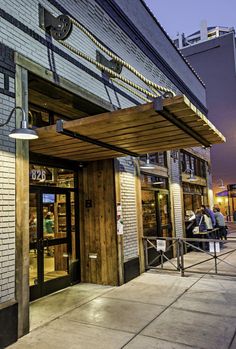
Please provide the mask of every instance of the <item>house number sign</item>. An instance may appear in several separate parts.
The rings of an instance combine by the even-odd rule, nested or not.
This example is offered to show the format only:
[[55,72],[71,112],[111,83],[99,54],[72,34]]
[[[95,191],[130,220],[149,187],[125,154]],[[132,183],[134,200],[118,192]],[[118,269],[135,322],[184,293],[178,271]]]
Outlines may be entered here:
[[44,170],[39,169],[35,170],[37,169],[32,169],[30,172],[30,176],[31,180],[36,181],[41,181],[41,182],[46,180],[46,171]]

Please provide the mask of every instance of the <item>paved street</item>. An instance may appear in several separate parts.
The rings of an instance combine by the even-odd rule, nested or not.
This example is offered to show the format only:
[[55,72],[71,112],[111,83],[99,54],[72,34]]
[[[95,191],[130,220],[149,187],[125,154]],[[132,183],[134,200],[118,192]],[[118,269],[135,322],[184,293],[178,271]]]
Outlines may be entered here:
[[[92,349],[116,349],[120,348],[135,349],[178,349],[182,348],[231,349],[236,348],[236,280],[235,276],[203,274],[213,266],[207,264],[199,269],[200,273],[187,272],[185,277],[180,277],[178,272],[164,272],[150,271],[122,286],[117,288],[96,285],[80,284],[34,302],[31,306],[31,333],[21,339],[15,344],[9,347],[13,349],[43,348]],[[223,253],[230,249],[230,253],[223,256],[218,269],[223,273],[236,274],[236,253],[229,242],[224,246]],[[203,253],[188,253],[188,263],[195,261],[196,256],[202,257]],[[230,233],[229,237],[235,236],[234,225]]]

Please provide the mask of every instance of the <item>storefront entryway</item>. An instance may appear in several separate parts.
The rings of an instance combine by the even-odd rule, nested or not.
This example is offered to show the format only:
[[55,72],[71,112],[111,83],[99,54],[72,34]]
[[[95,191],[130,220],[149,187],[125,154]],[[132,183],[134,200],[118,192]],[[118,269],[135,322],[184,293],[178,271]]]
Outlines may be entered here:
[[[168,182],[167,178],[151,174],[145,173],[141,173],[141,185],[142,205],[143,227],[143,233],[144,237],[150,237],[165,238],[172,237],[172,229],[171,222],[169,193],[168,186]],[[160,259],[156,259],[157,254],[155,246],[148,248],[147,256],[148,260],[154,260],[156,265],[160,264]],[[166,255],[169,259],[173,257],[173,249],[171,241],[166,240]]]
[[142,192],[141,190],[142,200],[143,229],[143,236],[172,237],[171,223],[170,214],[170,206],[168,185],[167,178],[161,177],[156,175],[145,173],[141,173],[141,184]]
[[30,300],[34,300],[68,286],[79,281],[79,264],[77,256],[78,237],[76,233],[75,214],[75,209],[76,197],[74,188],[62,187],[56,187],[56,185],[63,184],[68,176],[69,173],[70,182],[66,182],[66,187],[71,181],[71,172],[61,169],[36,166],[31,166],[30,175],[31,183],[38,181],[37,185],[30,185],[30,212],[29,221],[30,243],[30,268],[29,273],[30,295]]

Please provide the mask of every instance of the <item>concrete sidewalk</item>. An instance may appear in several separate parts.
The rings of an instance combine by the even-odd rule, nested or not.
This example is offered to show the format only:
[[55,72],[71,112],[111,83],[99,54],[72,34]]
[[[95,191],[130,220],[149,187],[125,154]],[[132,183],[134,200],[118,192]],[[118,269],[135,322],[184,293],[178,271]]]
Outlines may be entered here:
[[[232,349],[236,347],[236,277],[205,274],[201,269],[202,274],[187,273],[182,279],[177,271],[167,273],[152,271],[146,273],[126,284],[117,288],[80,284],[39,300],[32,304],[33,329],[30,334],[22,338],[9,348],[26,349],[30,348],[55,349],[113,349],[123,348],[132,349],[177,349],[181,348]],[[223,256],[227,262],[236,265],[236,252]],[[196,259],[196,253],[188,253],[188,259],[192,255]],[[226,269],[228,264],[223,263]]]

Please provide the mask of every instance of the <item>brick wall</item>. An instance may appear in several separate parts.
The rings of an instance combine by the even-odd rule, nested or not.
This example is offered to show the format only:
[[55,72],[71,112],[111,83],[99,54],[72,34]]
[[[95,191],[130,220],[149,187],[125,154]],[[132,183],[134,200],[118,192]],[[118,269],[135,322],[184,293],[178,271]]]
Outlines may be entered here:
[[[13,116],[10,122],[5,126],[0,128],[0,303],[14,299],[15,287],[15,141],[8,137],[9,132],[15,127],[15,117]],[[2,45],[0,45],[0,124],[6,121],[12,109],[15,105],[14,94],[14,75],[13,52]]]
[[[55,41],[51,45],[44,31],[38,26],[38,7],[39,1],[31,0],[6,0],[0,4],[0,38],[2,43],[22,54],[44,67],[86,89],[118,107],[123,108],[143,101],[120,86],[115,92],[111,85],[105,83],[99,70],[93,65],[73,54]],[[117,54],[131,64],[148,78],[179,93],[178,89],[173,84],[153,63],[106,13],[98,6],[94,0],[64,1],[43,0],[39,2],[56,16],[61,14],[61,10],[58,5],[62,6],[71,13],[106,45]],[[1,301],[12,298],[14,293],[14,240],[15,223],[14,219],[15,191],[15,154],[14,141],[10,141],[8,137],[9,130],[14,126],[14,118],[7,128],[0,129],[0,146],[1,165],[0,172],[0,193],[1,197],[0,208],[0,257],[1,275],[0,284],[2,288]],[[125,261],[137,257],[138,251],[134,170],[128,159],[121,159],[120,163],[121,167],[121,198],[123,207],[124,225],[124,255]],[[2,101],[0,108],[0,115],[1,121],[5,120],[14,104],[14,72],[5,66],[6,59],[1,59],[5,69],[9,69],[9,76],[6,75],[4,70],[0,70],[0,97]],[[97,46],[84,34],[75,28],[68,42],[95,59]],[[179,232],[181,228],[179,219],[181,211],[181,201],[180,190],[177,189],[179,178],[178,170],[174,164],[171,178],[173,185],[173,195],[176,213],[176,228]],[[124,68],[122,74],[140,85],[146,87],[137,77]]]
[[171,157],[170,159],[170,190],[172,209],[172,219],[174,234],[174,236],[178,237],[182,237],[184,229],[183,224],[183,203],[182,205],[183,197],[181,183],[180,172],[179,161],[174,161]]
[[[0,4],[0,14],[3,19],[0,22],[1,41],[16,51],[24,55],[44,67],[86,89],[118,107],[124,108],[139,103],[143,103],[143,100],[114,83],[116,90],[115,92],[110,82],[105,87],[101,71],[97,69],[94,65],[75,55],[53,39],[51,45],[50,41],[38,24],[38,1],[32,0],[25,1],[7,0]],[[179,93],[178,89],[174,85],[118,26],[93,0],[70,1],[66,2],[65,1],[41,0],[41,5],[48,9],[53,15],[57,16],[61,14],[60,5],[77,19],[112,51],[131,64],[148,78]],[[96,54],[97,46],[84,34],[79,29],[74,27],[71,35],[66,41],[71,44],[94,59],[96,59]],[[123,69],[122,75],[136,83],[146,88],[146,85],[127,69]]]
[[120,177],[121,189],[121,200],[123,217],[124,225],[124,234],[123,238],[124,244],[124,262],[129,260],[138,256],[138,241],[137,224],[136,201],[135,178],[135,169],[132,162],[131,158],[119,158]]

